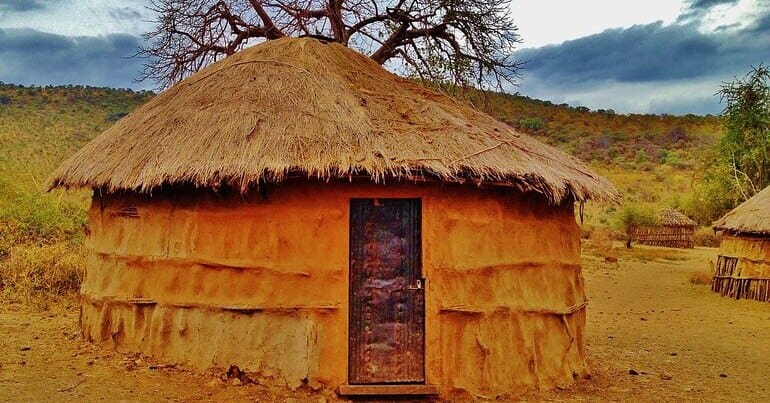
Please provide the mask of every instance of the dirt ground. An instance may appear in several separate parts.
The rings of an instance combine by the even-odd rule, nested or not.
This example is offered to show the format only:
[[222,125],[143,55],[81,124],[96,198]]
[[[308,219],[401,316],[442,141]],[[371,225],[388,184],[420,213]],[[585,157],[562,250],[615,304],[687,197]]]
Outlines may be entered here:
[[[716,257],[716,250],[698,248],[690,252],[638,247],[633,252],[615,251],[620,261],[611,263],[591,254],[584,255],[584,274],[590,299],[586,340],[593,377],[567,389],[526,396],[531,401],[770,401],[767,381],[770,377],[770,304],[723,298],[711,292],[708,286],[690,284],[692,273],[705,272]],[[233,385],[234,380],[221,380],[225,370],[199,374],[179,368],[159,368],[147,357],[129,356],[100,349],[83,342],[78,335],[76,302],[65,301],[45,310],[17,304],[0,304],[0,401],[122,401],[133,402],[166,401],[335,401],[330,391],[321,394],[305,389],[290,394],[281,388],[269,388],[255,384]]]

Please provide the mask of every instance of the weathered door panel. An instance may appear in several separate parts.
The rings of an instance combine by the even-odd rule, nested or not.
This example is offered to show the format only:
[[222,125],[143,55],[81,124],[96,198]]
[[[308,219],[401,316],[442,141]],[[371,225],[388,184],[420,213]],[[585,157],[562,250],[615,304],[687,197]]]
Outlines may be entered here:
[[421,274],[421,205],[419,199],[352,199],[351,204],[350,241],[350,308],[349,383],[356,384],[397,383],[424,383],[424,289]]

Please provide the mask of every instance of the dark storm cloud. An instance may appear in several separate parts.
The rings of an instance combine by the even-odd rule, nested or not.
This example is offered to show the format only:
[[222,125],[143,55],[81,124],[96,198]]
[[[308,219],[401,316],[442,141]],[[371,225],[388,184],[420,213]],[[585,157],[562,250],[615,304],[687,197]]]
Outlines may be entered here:
[[519,58],[529,61],[526,67],[526,73],[562,85],[576,85],[599,80],[612,80],[620,82],[642,82],[672,80],[724,73],[731,73],[757,63],[768,57],[767,49],[770,44],[770,27],[758,27],[754,29],[764,31],[750,34],[744,32],[703,34],[693,25],[664,25],[660,22],[646,25],[639,25],[626,29],[613,29],[594,35],[550,46],[518,52]]
[[23,12],[35,10],[39,10],[45,8],[45,1],[37,0],[0,0],[0,11]]
[[694,0],[688,3],[688,7],[691,9],[709,9],[714,7],[718,5],[731,5],[736,4],[739,0]]
[[117,34],[95,37],[71,37],[41,32],[30,29],[0,29],[0,81],[29,85],[41,85],[80,84],[98,86],[127,87],[146,87],[151,85],[138,85],[132,81],[138,74],[142,61],[131,57],[140,45],[140,38],[126,34]]
[[0,0],[0,11],[9,11],[22,12],[26,11],[39,10],[43,8],[43,4],[38,1],[30,0]]
[[114,8],[109,11],[109,15],[115,19],[126,20],[138,20],[142,19],[142,14],[136,10],[126,7],[120,8]]
[[[565,98],[598,91],[609,86],[650,87],[669,88],[684,82],[713,83],[713,94],[717,90],[720,82],[745,73],[751,65],[770,62],[770,12],[743,29],[725,27],[710,33],[702,33],[694,23],[678,23],[666,25],[660,22],[623,29],[613,29],[560,44],[518,51],[517,58],[527,61],[521,93],[552,99],[560,97]],[[668,107],[678,113],[712,113],[719,109],[718,99],[697,94],[682,94],[673,102],[656,100],[648,105],[649,110],[658,112]],[[700,1],[697,5],[704,7],[714,2]],[[607,99],[607,103],[611,108],[614,101]]]

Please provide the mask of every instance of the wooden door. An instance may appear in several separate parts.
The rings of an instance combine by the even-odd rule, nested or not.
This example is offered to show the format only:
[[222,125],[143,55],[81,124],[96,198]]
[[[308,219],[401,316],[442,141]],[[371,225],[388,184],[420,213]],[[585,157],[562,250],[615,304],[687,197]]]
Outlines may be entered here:
[[353,199],[351,203],[350,238],[350,266],[349,383],[354,384],[406,383],[424,383],[424,281],[421,277],[421,204],[419,199]]

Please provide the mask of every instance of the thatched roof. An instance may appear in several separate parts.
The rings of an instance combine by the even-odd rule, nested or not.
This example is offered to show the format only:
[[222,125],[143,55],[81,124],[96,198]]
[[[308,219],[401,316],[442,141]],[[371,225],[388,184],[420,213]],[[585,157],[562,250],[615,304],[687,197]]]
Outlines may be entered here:
[[667,227],[693,227],[697,226],[697,222],[696,222],[677,210],[669,209],[662,209],[659,215],[660,220],[659,225]]
[[543,193],[550,201],[599,199],[617,200],[617,194],[613,186],[576,159],[531,138],[461,102],[390,73],[370,59],[346,47],[309,38],[285,38],[250,47],[204,69],[158,95],[87,144],[53,173],[51,187],[94,187],[110,191],[127,190],[147,192],[164,185],[186,184],[201,187],[235,186],[244,192],[258,183],[279,181],[295,176],[325,180],[366,176],[374,181],[426,179],[510,186]]
[[759,234],[770,234],[770,185],[763,190],[728,213],[714,223],[714,230],[725,230],[736,233]]

